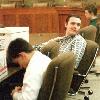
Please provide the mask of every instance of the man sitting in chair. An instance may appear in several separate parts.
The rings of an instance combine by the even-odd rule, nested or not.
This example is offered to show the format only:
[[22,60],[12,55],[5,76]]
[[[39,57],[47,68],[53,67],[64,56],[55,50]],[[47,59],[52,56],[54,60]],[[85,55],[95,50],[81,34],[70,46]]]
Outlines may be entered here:
[[[91,5],[87,5],[85,8],[85,15],[86,17],[89,21],[89,25],[92,25],[96,27],[97,29],[95,40],[95,42],[99,44],[99,49],[100,47],[100,15],[98,14],[98,10],[96,6],[97,5],[92,4]],[[99,51],[99,56],[100,54],[100,49]]]
[[88,5],[85,7],[85,15],[86,17],[89,21],[89,25],[91,25],[96,26],[98,17],[97,16],[97,9],[96,5],[92,4]]
[[59,37],[52,39],[47,42],[46,42],[39,45],[38,46],[37,48],[41,49],[44,45],[48,44],[48,42],[53,41],[55,41],[59,43],[60,44],[59,53],[64,52],[66,52],[73,51],[76,57],[76,68],[78,67],[79,63],[82,58],[82,57],[84,54],[85,49],[86,45],[86,42],[84,38],[79,34],[78,33],[79,30],[81,25],[81,18],[77,15],[69,15],[66,20],[65,26],[66,30],[66,32],[65,36],[61,37]]
[[7,53],[7,57],[13,60],[12,61],[12,62],[19,65],[21,68],[25,68],[26,70],[23,81],[23,86],[21,87],[15,87],[15,88],[12,92],[11,94],[13,99],[14,100],[36,100],[41,86],[44,74],[48,66],[48,65],[51,61],[51,59],[45,55],[44,56],[41,52],[37,51],[34,51],[33,47],[26,41],[22,39],[18,38],[18,39],[11,41],[11,42],[8,47]]

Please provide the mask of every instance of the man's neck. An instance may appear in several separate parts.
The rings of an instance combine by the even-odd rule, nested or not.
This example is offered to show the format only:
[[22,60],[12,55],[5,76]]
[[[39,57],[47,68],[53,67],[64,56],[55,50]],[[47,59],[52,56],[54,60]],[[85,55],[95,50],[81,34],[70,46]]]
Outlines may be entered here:
[[67,33],[65,35],[66,37],[69,36]]
[[30,52],[32,53],[28,53],[27,57],[28,56],[27,58],[29,59],[27,59],[29,64],[30,60],[34,54],[36,52],[34,51]]

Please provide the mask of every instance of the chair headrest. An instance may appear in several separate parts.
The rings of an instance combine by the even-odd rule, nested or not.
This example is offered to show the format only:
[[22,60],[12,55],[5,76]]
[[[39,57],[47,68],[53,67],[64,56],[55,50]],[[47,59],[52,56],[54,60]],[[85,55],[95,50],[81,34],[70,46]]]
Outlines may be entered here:
[[80,33],[85,39],[95,41],[96,33],[97,30],[95,26],[91,25],[90,25],[88,26],[87,26],[83,28],[82,27],[79,31],[79,35]]

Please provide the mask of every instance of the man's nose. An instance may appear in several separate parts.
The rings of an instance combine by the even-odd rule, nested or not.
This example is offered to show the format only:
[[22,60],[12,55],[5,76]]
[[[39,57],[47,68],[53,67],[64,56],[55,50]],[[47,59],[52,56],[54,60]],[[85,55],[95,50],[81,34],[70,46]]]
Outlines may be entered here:
[[77,28],[79,26],[76,24],[74,24],[74,27]]

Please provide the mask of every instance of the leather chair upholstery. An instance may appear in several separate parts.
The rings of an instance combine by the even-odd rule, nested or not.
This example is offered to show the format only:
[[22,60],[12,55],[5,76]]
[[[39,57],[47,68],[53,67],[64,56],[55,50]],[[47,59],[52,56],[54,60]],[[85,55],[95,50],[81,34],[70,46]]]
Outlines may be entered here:
[[50,57],[51,59],[55,57],[59,54],[59,49],[60,45],[55,41],[52,41],[50,42],[46,45],[42,47],[40,51],[44,54]]
[[69,93],[70,92],[72,94],[76,94],[78,91],[80,87],[86,78],[89,72],[93,66],[95,60],[99,49],[99,47],[97,43],[93,41],[89,40],[87,40],[87,44],[86,49],[81,61],[80,62],[78,68],[76,69],[77,73],[74,74],[73,77],[70,89]]
[[[100,50],[100,27],[100,23],[97,23],[97,27],[96,25],[97,29],[96,38],[95,40],[97,44],[98,42],[99,48]],[[99,53],[100,51],[99,49]]]
[[90,69],[92,66],[96,58],[98,51],[99,47],[97,43],[93,41],[89,40],[85,40],[87,41],[87,45],[85,51],[85,52],[82,59],[79,64],[79,68],[78,66],[77,71],[83,75],[86,75],[87,71],[90,70]]
[[84,39],[95,41],[96,36],[96,32],[97,30],[95,26],[91,25],[87,26],[83,28],[82,27],[79,31],[79,35],[80,33]]
[[73,52],[68,52],[70,53],[63,53],[59,55],[53,59],[52,60],[48,67],[44,77],[43,83],[40,90],[38,97],[38,99],[36,100],[66,100],[67,94],[69,90],[73,74],[74,69],[75,59]]

